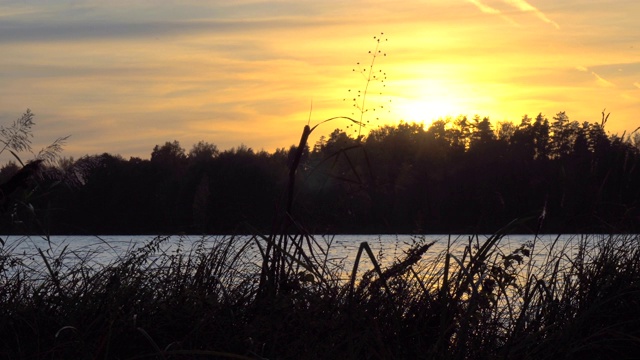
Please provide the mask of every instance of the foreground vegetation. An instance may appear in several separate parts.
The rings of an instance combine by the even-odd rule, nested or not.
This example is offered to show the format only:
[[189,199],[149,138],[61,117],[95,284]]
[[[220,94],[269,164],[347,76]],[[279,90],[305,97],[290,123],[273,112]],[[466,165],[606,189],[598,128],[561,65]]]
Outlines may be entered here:
[[378,263],[367,244],[361,245],[354,268],[326,255],[328,243],[318,244],[313,236],[303,234],[283,236],[205,239],[191,247],[180,246],[168,253],[160,250],[167,238],[161,236],[105,265],[92,262],[94,254],[63,250],[41,249],[35,260],[11,251],[16,245],[4,244],[0,255],[0,357],[4,359],[224,359],[389,359],[393,358],[474,359],[619,359],[636,357],[640,342],[640,236],[576,236],[575,248],[566,248],[561,241],[543,247],[533,235],[530,242],[506,253],[501,245],[502,232],[485,239],[469,236],[462,255],[449,250],[427,260],[431,245],[418,237],[405,253],[386,265]]

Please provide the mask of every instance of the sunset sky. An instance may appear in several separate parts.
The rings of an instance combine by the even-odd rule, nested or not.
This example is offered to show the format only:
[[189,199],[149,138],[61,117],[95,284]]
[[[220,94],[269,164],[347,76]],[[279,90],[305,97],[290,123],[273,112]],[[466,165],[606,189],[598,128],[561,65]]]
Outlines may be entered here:
[[[554,0],[293,1],[205,0],[169,1],[154,0],[132,1],[0,0],[0,124],[7,126],[29,108],[35,113],[34,151],[61,136],[70,135],[64,155],[78,157],[87,154],[107,153],[148,158],[154,145],[177,140],[188,150],[200,139],[213,143],[223,150],[243,144],[256,150],[273,150],[295,144],[310,116],[312,125],[332,116],[360,116],[352,106],[352,94],[364,89],[367,80],[354,69],[357,63],[369,65],[376,42],[373,37],[384,33],[374,71],[387,74],[387,81],[370,83],[368,108],[379,108],[364,115],[372,128],[401,120],[428,122],[445,115],[489,116],[494,122],[508,120],[518,123],[524,114],[542,113],[551,119],[556,113],[565,110],[571,120],[596,122],[604,109],[611,114],[607,129],[611,133],[631,132],[640,125],[640,1]],[[338,128],[347,128],[345,120],[320,125],[310,143]]]

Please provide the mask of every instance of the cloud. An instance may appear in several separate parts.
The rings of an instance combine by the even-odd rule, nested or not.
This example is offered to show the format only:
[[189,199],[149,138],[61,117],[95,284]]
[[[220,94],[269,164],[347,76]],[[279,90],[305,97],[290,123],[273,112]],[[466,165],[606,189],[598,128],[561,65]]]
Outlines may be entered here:
[[599,86],[604,87],[615,87],[615,84],[603,78],[599,75],[596,73],[592,71],[591,74],[596,78],[596,82]]
[[582,66],[576,66],[575,69],[581,72],[583,72],[590,73],[596,80],[596,82],[599,86],[608,88],[615,87],[615,84],[610,81],[607,80],[594,71],[593,71],[586,67]]
[[519,24],[509,17],[503,14],[501,10],[498,9],[483,3],[478,0],[466,0],[477,7],[483,13],[489,14],[492,15],[497,15],[504,19],[506,21],[510,23],[515,26],[520,26],[520,24]]
[[35,41],[81,41],[91,39],[123,39],[144,38],[201,33],[208,33],[253,32],[289,28],[303,28],[326,25],[333,22],[329,20],[314,20],[286,17],[255,20],[216,20],[194,21],[153,21],[136,23],[119,21],[113,22],[94,23],[88,22],[64,23],[33,24],[24,22],[4,21],[0,26],[0,43],[13,43]]
[[[557,29],[561,28],[556,22],[550,19],[541,11],[526,1],[524,0],[502,0],[504,3],[516,8],[523,12],[531,12],[542,21],[552,25]],[[517,25],[517,23],[508,17],[504,15],[502,11],[496,8],[491,6],[484,3],[479,0],[466,0],[470,3],[476,6],[483,13],[495,15],[499,15],[513,24]]]
[[481,12],[489,14],[497,14],[495,15],[501,14],[501,11],[488,5],[484,4],[477,0],[469,0],[467,1],[471,3],[479,8]]
[[507,3],[517,8],[522,11],[526,12],[530,12],[534,13],[537,17],[543,21],[552,25],[557,29],[561,28],[557,23],[550,19],[541,11],[530,4],[524,0],[502,0]]
[[278,1],[235,1],[231,3],[224,1],[181,1],[179,7],[175,1],[158,2],[154,1],[128,2],[117,0],[106,2],[87,0],[74,5],[38,0],[32,5],[19,5],[18,1],[13,5],[0,5],[0,43],[48,42],[53,41],[59,42],[97,40],[137,40],[143,38],[158,38],[199,34],[252,34],[293,29],[305,29],[339,24],[341,20],[328,16],[323,16],[322,8],[317,5],[309,5],[290,0]]
[[634,82],[633,85],[638,88],[640,89],[640,82]]

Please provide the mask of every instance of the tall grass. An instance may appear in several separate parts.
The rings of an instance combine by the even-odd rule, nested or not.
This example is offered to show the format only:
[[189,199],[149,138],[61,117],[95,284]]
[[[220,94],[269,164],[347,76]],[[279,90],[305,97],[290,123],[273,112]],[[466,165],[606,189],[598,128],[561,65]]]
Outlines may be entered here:
[[[158,237],[104,266],[92,261],[93,253],[76,253],[68,249],[41,249],[33,261],[11,251],[10,243],[3,246],[0,261],[0,357],[4,359],[107,359],[280,358],[311,359],[414,358],[457,359],[500,358],[512,359],[599,358],[633,358],[640,347],[640,237],[628,235],[586,235],[573,237],[570,249],[559,242],[544,245],[533,235],[531,243],[506,252],[501,233],[486,238],[471,236],[461,252],[447,249],[426,260],[433,245],[420,238],[400,257],[383,265],[364,242],[352,269],[326,255],[328,244],[317,242],[312,235],[296,236],[276,241],[262,237],[203,239],[192,246],[180,245],[169,251],[163,250],[167,237]],[[277,287],[264,278],[265,250],[268,245],[281,248]],[[368,257],[372,265],[365,265],[362,257]]]

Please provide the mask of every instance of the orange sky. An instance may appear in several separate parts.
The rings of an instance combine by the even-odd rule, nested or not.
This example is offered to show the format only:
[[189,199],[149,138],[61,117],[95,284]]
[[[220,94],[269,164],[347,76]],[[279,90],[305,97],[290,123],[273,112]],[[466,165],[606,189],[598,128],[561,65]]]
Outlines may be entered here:
[[[640,126],[640,44],[640,1],[552,0],[296,1],[64,1],[0,1],[0,124],[8,125],[29,107],[36,115],[34,151],[60,136],[70,135],[65,156],[106,153],[148,158],[154,145],[177,139],[187,150],[201,139],[225,149],[241,145],[269,151],[297,143],[311,111],[311,124],[332,116],[359,116],[345,99],[366,85],[365,79],[352,68],[371,61],[368,51],[375,48],[374,36],[384,33],[380,50],[388,55],[379,57],[373,70],[387,73],[386,87],[374,81],[369,88],[370,108],[385,104],[385,110],[365,114],[372,127],[399,120],[428,122],[440,116],[474,115],[489,116],[494,121],[509,120],[518,123],[524,114],[552,116],[565,110],[571,120],[598,122],[603,109],[611,113],[607,131],[617,134]],[[338,127],[346,129],[346,121],[320,125],[310,143]]]

